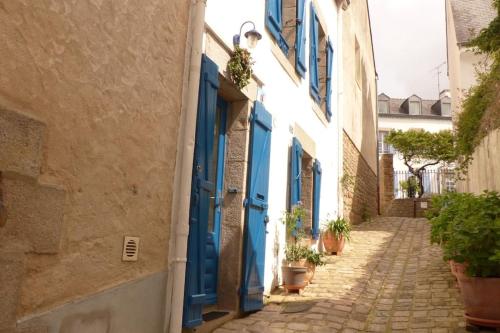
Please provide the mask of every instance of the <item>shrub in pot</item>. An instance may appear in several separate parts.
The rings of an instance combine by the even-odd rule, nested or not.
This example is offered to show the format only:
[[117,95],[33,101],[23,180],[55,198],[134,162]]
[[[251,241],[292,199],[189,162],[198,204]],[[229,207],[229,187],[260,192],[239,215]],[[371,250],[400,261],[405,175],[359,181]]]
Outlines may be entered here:
[[451,199],[441,210],[439,214],[431,220],[432,226],[441,224],[440,219],[447,217],[448,221],[446,226],[441,225],[441,244],[444,254],[444,259],[453,261],[456,268],[456,274],[464,301],[467,321],[472,324],[495,327],[500,327],[500,196],[495,192],[486,192],[479,196],[470,194],[456,194]]
[[306,277],[309,284],[312,280],[314,276],[316,267],[319,266],[325,265],[324,257],[323,253],[318,252],[318,251],[307,249],[306,256],[306,264],[307,272]]
[[345,241],[350,239],[350,231],[351,231],[349,223],[343,218],[338,217],[328,221],[323,232],[323,244],[326,252],[331,253],[336,253],[337,255],[341,255],[345,245]]
[[286,264],[282,265],[283,281],[284,286],[287,291],[292,290],[299,290],[304,288],[307,284],[307,269],[306,264],[307,248],[299,244],[291,244],[286,246],[285,253],[285,263]]

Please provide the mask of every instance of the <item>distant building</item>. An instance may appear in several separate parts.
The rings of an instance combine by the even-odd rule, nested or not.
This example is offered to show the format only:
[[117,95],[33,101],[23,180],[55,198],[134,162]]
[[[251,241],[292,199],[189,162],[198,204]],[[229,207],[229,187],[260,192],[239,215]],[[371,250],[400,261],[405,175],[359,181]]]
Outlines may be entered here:
[[383,93],[378,95],[378,113],[379,117],[378,140],[378,148],[380,154],[387,153],[394,153],[394,170],[408,170],[401,158],[390,145],[384,142],[385,136],[392,130],[397,130],[422,129],[432,132],[437,132],[443,130],[452,130],[451,110],[451,100],[448,90],[443,90],[440,95],[440,99],[436,100],[421,99],[418,95],[413,95],[405,99],[399,98],[392,98]]
[[[401,155],[390,145],[385,142],[385,138],[391,130],[399,130],[406,131],[410,129],[422,129],[431,132],[438,132],[442,130],[452,130],[451,105],[451,100],[448,89],[440,92],[440,99],[436,100],[431,100],[423,99],[416,95],[412,95],[407,98],[392,98],[383,93],[378,95],[378,110],[379,120],[378,125],[378,146],[379,154],[393,154],[394,182],[394,190],[396,199],[405,196],[400,186],[400,182],[407,179],[410,175]],[[440,193],[443,188],[449,188],[454,186],[452,183],[448,184],[446,179],[438,171],[443,166],[438,164],[427,168],[427,172],[424,176],[424,191],[427,193]]]

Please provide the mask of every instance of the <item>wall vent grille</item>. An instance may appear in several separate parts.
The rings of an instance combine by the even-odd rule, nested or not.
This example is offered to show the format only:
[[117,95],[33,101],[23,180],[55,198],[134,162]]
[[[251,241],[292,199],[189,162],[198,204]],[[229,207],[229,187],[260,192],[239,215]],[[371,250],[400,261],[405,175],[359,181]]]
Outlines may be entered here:
[[139,237],[135,237],[125,236],[124,238],[123,249],[122,260],[125,261],[137,261],[138,257],[139,244],[140,240]]

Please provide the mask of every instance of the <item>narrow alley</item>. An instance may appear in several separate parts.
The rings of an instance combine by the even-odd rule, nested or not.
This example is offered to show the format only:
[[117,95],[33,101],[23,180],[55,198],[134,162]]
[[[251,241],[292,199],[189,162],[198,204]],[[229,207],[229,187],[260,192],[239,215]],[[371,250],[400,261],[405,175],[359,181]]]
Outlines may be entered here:
[[284,296],[272,295],[268,301],[268,305],[261,311],[244,318],[231,321],[213,332],[218,333],[241,332],[341,332],[457,332],[464,331],[465,324],[459,291],[447,265],[443,262],[440,247],[429,244],[429,225],[426,219],[398,218],[379,218],[373,221],[361,224],[353,230],[351,242],[347,245],[342,256],[328,256],[326,266],[318,267],[313,283],[308,286],[301,295]]

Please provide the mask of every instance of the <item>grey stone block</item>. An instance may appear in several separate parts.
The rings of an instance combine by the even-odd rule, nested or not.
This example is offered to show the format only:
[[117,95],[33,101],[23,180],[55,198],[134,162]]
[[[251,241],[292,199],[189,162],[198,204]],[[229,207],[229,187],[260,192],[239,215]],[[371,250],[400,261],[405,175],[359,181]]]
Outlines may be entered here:
[[24,242],[36,253],[57,253],[59,248],[61,229],[65,199],[65,191],[59,188],[52,186],[40,184],[35,180],[31,178],[9,173],[3,175],[0,185],[3,193],[3,200],[7,214],[6,222],[4,228],[5,235],[11,236],[15,237]]
[[11,171],[37,178],[40,172],[42,157],[43,138],[46,126],[43,123],[20,113],[4,109],[0,107],[0,171]]

